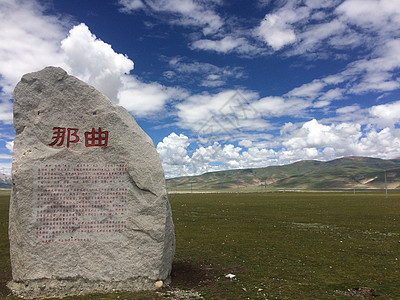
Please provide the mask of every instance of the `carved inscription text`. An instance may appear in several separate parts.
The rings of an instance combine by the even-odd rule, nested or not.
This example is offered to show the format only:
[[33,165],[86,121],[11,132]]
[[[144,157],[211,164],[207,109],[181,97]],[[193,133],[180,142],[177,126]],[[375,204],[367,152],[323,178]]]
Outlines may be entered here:
[[111,237],[115,239],[118,234],[126,231],[126,219],[128,184],[127,165],[123,163],[114,164],[74,163],[43,163],[36,169],[34,218],[36,238],[42,243],[59,242],[83,242]]

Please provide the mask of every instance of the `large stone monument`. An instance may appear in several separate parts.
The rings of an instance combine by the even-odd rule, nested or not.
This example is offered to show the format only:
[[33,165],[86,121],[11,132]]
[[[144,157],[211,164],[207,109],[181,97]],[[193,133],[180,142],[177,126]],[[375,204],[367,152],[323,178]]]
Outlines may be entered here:
[[60,68],[48,67],[41,71],[24,75],[14,90],[14,125],[16,132],[13,155],[12,170],[13,185],[10,208],[9,236],[13,280],[7,284],[14,294],[25,297],[72,295],[93,292],[148,290],[169,282],[175,246],[174,230],[162,166],[152,141],[141,129],[130,114],[123,108],[114,104],[97,90],[67,73]]

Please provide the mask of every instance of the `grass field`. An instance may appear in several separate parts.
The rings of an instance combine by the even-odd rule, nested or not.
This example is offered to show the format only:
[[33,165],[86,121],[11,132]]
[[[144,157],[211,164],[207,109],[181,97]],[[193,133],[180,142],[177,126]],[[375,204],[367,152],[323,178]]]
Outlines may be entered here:
[[[353,299],[336,292],[361,287],[373,288],[378,299],[400,299],[400,193],[391,192],[387,200],[383,192],[353,193],[325,193],[183,194],[170,195],[174,218],[177,246],[172,278],[172,287],[197,290],[206,299]],[[7,224],[8,220],[8,194],[2,194],[0,198],[0,297],[13,300],[4,284],[11,278],[8,252]],[[67,299],[164,299],[164,297],[152,292],[81,296]],[[229,273],[237,275],[232,281],[224,276]]]

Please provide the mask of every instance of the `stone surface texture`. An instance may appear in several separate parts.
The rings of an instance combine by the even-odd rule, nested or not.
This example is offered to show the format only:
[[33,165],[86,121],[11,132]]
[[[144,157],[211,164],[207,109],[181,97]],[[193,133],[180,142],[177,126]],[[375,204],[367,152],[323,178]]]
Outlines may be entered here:
[[[157,281],[169,282],[175,247],[175,235],[162,166],[152,141],[124,108],[116,105],[94,88],[56,67],[48,67],[40,71],[24,75],[14,90],[14,125],[16,132],[13,155],[12,170],[13,183],[10,207],[9,224],[10,248],[13,279],[8,285],[15,295],[27,297],[73,295],[94,292],[127,291],[153,289]],[[111,216],[115,211],[112,201],[106,207],[96,204],[93,194],[86,199],[85,217],[80,215],[79,206],[81,202],[71,204],[68,199],[57,203],[58,208],[44,201],[39,211],[38,196],[44,189],[47,195],[58,192],[49,185],[38,190],[38,170],[48,163],[53,166],[58,163],[75,165],[82,164],[105,166],[109,164],[123,164],[127,166],[123,176],[124,182],[110,186],[115,189],[121,186],[127,190],[124,215],[120,217]],[[122,219],[127,230],[95,233],[80,228],[84,220],[86,227],[90,222],[90,209],[96,212],[97,231],[101,224],[111,224]],[[109,133],[107,146],[86,146],[84,132],[101,128]],[[55,127],[79,129],[78,133],[65,131],[64,142],[51,145],[55,138]],[[44,234],[49,224],[54,224],[59,232],[51,233],[53,240],[48,242],[37,234]],[[60,172],[54,175],[61,186],[67,186],[69,174]],[[70,240],[65,240],[64,223],[73,220],[73,232],[67,234]],[[86,193],[88,187],[82,182],[82,178],[70,188],[82,188]],[[46,219],[57,218],[53,223],[47,223],[41,219],[42,214]],[[67,137],[71,142],[67,147]],[[88,175],[96,175],[93,171]],[[76,218],[71,217],[71,211]],[[67,195],[64,189],[63,196]]]

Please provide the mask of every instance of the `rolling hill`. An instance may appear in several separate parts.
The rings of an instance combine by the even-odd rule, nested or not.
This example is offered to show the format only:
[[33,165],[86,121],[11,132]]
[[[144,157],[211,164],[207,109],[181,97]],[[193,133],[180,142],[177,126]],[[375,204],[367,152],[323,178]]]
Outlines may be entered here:
[[247,191],[278,190],[283,189],[310,190],[339,189],[381,189],[385,188],[385,171],[389,189],[396,189],[400,187],[400,159],[385,160],[376,158],[362,157],[353,157],[341,158],[325,162],[312,160],[300,161],[289,165],[279,166],[273,166],[262,168],[242,169],[212,172],[196,176],[191,176],[168,179],[167,186],[170,192],[177,191],[236,191],[234,190]]

